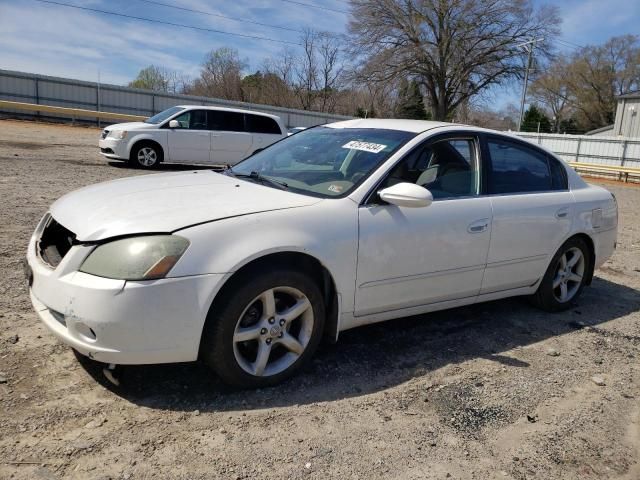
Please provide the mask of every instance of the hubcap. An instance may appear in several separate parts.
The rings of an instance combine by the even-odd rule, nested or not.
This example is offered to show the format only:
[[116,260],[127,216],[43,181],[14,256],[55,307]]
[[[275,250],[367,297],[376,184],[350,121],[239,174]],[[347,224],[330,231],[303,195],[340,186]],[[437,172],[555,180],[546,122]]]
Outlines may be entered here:
[[576,294],[581,284],[583,278],[585,267],[585,261],[583,253],[579,248],[573,247],[565,252],[560,258],[558,262],[553,282],[553,292],[555,299],[561,303],[565,303],[571,300]]
[[235,359],[244,371],[255,376],[270,376],[280,373],[294,364],[305,350],[311,338],[314,324],[314,313],[309,299],[298,289],[282,286],[267,290],[252,300],[239,317],[233,336],[233,348]]
[[155,164],[157,160],[157,155],[154,149],[149,147],[142,147],[138,152],[137,158],[139,163],[144,166],[151,166]]

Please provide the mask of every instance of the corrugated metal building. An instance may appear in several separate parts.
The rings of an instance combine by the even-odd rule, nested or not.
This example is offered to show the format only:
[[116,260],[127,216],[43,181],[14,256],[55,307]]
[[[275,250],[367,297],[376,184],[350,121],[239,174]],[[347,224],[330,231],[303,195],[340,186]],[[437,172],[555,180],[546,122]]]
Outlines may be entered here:
[[624,95],[618,97],[618,102],[614,127],[612,134],[617,136],[634,137],[640,137],[640,92],[635,92]]

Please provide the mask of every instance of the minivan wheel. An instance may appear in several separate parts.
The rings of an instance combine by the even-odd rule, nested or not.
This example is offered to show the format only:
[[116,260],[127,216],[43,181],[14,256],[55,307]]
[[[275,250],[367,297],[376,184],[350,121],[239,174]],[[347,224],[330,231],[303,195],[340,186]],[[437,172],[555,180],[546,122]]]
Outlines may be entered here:
[[201,345],[200,356],[226,383],[243,388],[253,388],[274,385],[288,378],[308,362],[315,351],[321,338],[325,313],[321,293],[317,285],[305,273],[292,270],[270,271],[261,276],[246,276],[244,281],[234,281],[223,301],[214,305],[207,319]]
[[590,266],[589,251],[584,241],[579,238],[572,238],[563,244],[553,258],[537,291],[532,298],[533,303],[544,310],[554,312],[568,309],[573,301],[580,295],[584,286]]
[[135,145],[131,152],[130,160],[130,164],[135,167],[148,169],[157,167],[162,160],[162,151],[156,144],[146,142]]

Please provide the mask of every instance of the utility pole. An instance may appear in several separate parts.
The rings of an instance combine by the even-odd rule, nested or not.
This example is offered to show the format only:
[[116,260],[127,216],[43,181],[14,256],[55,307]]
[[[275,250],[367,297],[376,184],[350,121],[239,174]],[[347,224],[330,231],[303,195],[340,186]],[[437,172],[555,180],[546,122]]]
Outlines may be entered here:
[[528,41],[518,45],[524,47],[528,54],[527,62],[525,72],[524,81],[521,100],[520,113],[518,125],[518,131],[521,131],[524,113],[524,105],[525,105],[528,82],[529,71],[531,67],[533,55],[533,51],[536,43],[545,40],[542,37],[537,39]]

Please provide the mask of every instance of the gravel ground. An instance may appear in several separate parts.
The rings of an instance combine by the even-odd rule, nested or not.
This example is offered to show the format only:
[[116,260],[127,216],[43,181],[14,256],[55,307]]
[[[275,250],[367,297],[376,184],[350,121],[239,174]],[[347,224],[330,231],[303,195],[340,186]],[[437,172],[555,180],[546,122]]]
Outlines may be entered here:
[[0,120],[0,425],[0,478],[39,479],[248,478],[559,479],[640,479],[640,216],[640,188],[611,182],[606,186],[616,193],[620,208],[619,247],[571,311],[552,315],[540,312],[520,299],[509,299],[345,331],[337,344],[322,346],[309,370],[277,388],[241,392],[230,390],[199,364],[127,367],[119,390],[104,381],[98,365],[78,357],[46,331],[31,308],[20,263],[30,234],[49,205],[62,194],[91,183],[143,173],[107,163],[97,152],[97,129]]

